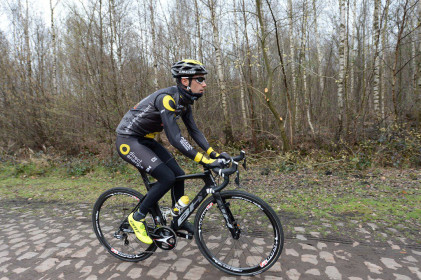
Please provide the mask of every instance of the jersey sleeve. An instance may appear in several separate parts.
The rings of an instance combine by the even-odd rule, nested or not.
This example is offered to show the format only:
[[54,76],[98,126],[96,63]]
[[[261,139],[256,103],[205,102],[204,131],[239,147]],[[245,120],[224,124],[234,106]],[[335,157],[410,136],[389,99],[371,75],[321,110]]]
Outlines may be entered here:
[[207,152],[208,156],[210,153],[210,145],[207,140],[203,134],[198,128],[194,120],[192,112],[191,106],[188,106],[186,113],[182,115],[183,122],[184,122],[187,128],[189,133],[194,140],[203,150]]
[[203,155],[197,152],[193,147],[182,135],[179,127],[176,121],[176,117],[175,113],[176,107],[174,99],[170,95],[162,94],[156,98],[155,105],[160,113],[163,125],[164,130],[168,139],[170,143],[182,153],[186,156],[198,162],[202,160]]

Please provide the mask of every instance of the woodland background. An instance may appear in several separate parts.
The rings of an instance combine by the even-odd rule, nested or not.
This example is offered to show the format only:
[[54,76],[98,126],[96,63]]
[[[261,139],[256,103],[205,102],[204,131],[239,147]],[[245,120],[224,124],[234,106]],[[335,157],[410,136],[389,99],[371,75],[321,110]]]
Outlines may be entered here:
[[171,64],[186,57],[201,60],[208,69],[206,94],[194,107],[196,122],[212,144],[228,147],[245,148],[257,153],[264,151],[309,153],[313,150],[329,151],[333,155],[348,153],[361,163],[366,152],[376,156],[388,153],[387,164],[398,165],[405,159],[410,166],[421,166],[421,0],[228,0],[181,0],[177,1],[127,0],[92,0],[86,1],[50,0],[49,8],[50,18],[47,22],[40,12],[32,8],[32,0],[4,0],[0,6],[2,19],[0,36],[0,154],[16,155],[24,149],[73,155],[86,152],[110,157],[114,152],[115,129],[125,112],[140,100],[158,89],[175,84],[169,72]]

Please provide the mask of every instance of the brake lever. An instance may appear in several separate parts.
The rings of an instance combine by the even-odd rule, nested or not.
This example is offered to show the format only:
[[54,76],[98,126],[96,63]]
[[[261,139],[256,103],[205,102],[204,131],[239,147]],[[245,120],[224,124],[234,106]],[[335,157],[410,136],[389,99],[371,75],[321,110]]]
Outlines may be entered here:
[[240,186],[239,171],[238,170],[236,171],[237,175],[235,179],[235,182],[238,187],[242,187]]

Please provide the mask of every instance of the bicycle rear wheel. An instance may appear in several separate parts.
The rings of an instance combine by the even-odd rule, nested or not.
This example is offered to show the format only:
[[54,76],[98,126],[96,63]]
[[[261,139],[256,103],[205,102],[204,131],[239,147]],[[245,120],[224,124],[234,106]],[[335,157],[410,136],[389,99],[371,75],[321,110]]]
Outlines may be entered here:
[[240,231],[239,237],[234,238],[227,226],[223,215],[216,203],[214,197],[208,198],[201,206],[196,214],[195,223],[195,240],[200,250],[207,260],[219,269],[227,273],[235,275],[255,275],[263,272],[275,264],[282,251],[284,242],[284,237],[282,227],[279,219],[274,211],[269,205],[259,198],[246,192],[233,190],[220,193],[221,197],[227,208],[227,215],[232,215]]
[[[144,195],[132,189],[126,188],[113,188],[106,191],[99,197],[94,206],[92,214],[93,229],[98,239],[111,255],[125,261],[137,262],[148,258],[156,249],[156,244],[148,245],[143,243],[138,240],[127,220],[128,215],[133,211]],[[149,214],[146,221],[150,226],[154,225],[154,221]]]

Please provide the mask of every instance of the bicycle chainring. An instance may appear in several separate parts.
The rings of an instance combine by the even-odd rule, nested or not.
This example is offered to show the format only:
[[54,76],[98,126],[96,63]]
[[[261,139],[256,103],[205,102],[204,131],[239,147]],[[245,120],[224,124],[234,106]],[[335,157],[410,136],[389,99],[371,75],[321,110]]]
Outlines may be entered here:
[[157,246],[158,247],[163,250],[171,250],[175,248],[177,244],[177,236],[175,232],[170,228],[165,226],[161,226],[163,227],[156,228],[151,236],[154,242]]

